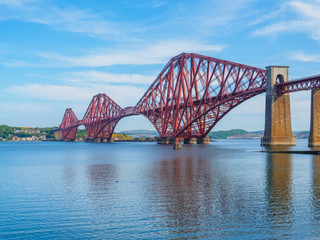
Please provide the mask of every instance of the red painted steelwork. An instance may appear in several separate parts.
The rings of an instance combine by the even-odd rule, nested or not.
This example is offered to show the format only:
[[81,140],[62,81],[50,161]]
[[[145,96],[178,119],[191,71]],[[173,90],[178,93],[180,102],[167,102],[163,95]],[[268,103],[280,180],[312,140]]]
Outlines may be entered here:
[[69,109],[66,109],[60,128],[62,133],[63,139],[74,140],[76,137],[77,127],[82,124],[80,124],[79,121],[74,113],[71,108],[67,108]]
[[[82,124],[86,127],[88,139],[110,139],[116,125],[121,118],[133,115],[143,115],[153,124],[161,137],[182,137],[186,138],[199,137],[205,137],[216,124],[231,110],[246,100],[266,91],[266,71],[262,69],[192,53],[183,53],[171,59],[139,101],[135,107],[128,107],[123,109],[104,93],[94,96],[82,120],[78,121],[71,109],[67,109],[60,127],[64,139],[75,139],[77,127]],[[294,81],[278,84],[278,94],[320,87],[320,75]]]
[[114,130],[115,126],[119,120],[119,117],[123,110],[123,109],[110,98],[105,94],[98,94],[93,97],[91,102],[82,120],[87,132],[87,139],[110,139]]
[[315,75],[317,76],[312,76],[304,78],[298,79],[297,80],[284,83],[281,83],[277,84],[277,90],[278,94],[300,91],[304,90],[308,90],[316,88],[320,88],[320,75]]
[[266,70],[209,57],[196,54],[188,54],[184,53],[172,58],[137,104],[138,112],[148,118],[153,124],[161,136],[174,137],[202,137],[206,136],[216,123],[228,112],[233,108],[249,98],[265,91],[266,77]]

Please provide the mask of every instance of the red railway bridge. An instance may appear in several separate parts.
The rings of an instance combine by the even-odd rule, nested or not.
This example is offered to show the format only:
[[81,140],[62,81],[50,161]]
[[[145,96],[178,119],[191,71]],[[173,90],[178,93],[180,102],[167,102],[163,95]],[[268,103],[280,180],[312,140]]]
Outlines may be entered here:
[[159,134],[159,143],[168,143],[170,139],[184,139],[185,143],[197,142],[202,143],[208,143],[207,135],[216,124],[230,111],[243,102],[259,94],[266,92],[266,110],[265,133],[262,143],[264,145],[294,145],[295,141],[292,134],[291,125],[290,104],[289,93],[304,90],[312,90],[311,132],[309,142],[311,146],[320,145],[320,110],[320,95],[317,91],[320,87],[320,76],[314,76],[288,82],[288,67],[278,66],[271,66],[264,69],[192,53],[183,53],[170,60],[135,106],[131,107],[121,108],[118,104],[105,94],[98,94],[93,97],[82,120],[78,120],[71,108],[66,109],[61,125],[54,133],[63,140],[75,140],[78,126],[84,125],[87,133],[87,141],[111,141],[114,130],[120,119],[134,115],[141,115],[146,117],[153,125]]

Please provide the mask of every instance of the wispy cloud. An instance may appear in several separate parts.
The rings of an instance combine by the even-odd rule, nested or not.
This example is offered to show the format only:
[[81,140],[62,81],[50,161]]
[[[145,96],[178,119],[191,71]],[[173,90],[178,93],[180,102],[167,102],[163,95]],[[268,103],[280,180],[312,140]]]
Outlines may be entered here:
[[93,14],[88,11],[79,9],[74,7],[66,9],[62,9],[57,7],[52,7],[49,12],[49,15],[35,16],[32,17],[28,16],[27,20],[38,23],[54,27],[58,29],[73,32],[86,34],[90,36],[96,36],[108,39],[112,38],[120,40],[119,38],[128,37],[128,33],[132,33],[134,30],[134,28],[130,28],[123,23],[103,20],[98,14]]
[[165,1],[152,1],[151,3],[153,8],[156,8],[161,7],[167,4],[169,2]]
[[[319,27],[320,23],[320,14],[319,16],[320,8],[320,2],[317,0],[312,0],[307,2],[299,1],[293,1],[287,2],[281,7],[282,11],[276,10],[275,12],[277,13],[274,19],[272,24],[256,29],[253,33],[255,35],[262,36],[273,35],[285,32],[303,32],[309,34],[310,37],[320,42],[320,31]],[[291,16],[286,19],[282,19],[281,17],[282,13],[283,15],[287,14]],[[276,21],[278,17],[280,20]]]
[[0,61],[0,64],[2,64],[6,67],[38,67],[38,65],[33,63],[26,62],[18,60],[9,60],[5,61]]
[[261,29],[256,30],[254,33],[254,35],[259,35],[264,36],[268,35],[273,34],[284,31],[290,31],[288,30],[293,29],[292,23],[288,24],[288,22],[279,22],[265,27]]
[[106,39],[111,39],[121,41],[121,39],[132,40],[133,38],[129,35],[134,32],[139,32],[140,30],[136,23],[131,23],[131,24],[119,21],[112,21],[107,19],[97,12],[93,13],[89,10],[83,9],[68,5],[67,7],[59,7],[53,4],[49,1],[25,0],[0,0],[0,6],[3,6],[0,10],[0,19],[5,20],[14,19],[25,22],[29,22],[41,24],[49,26],[59,30],[63,30],[71,32],[80,33],[90,36],[98,37]]
[[65,101],[70,102],[85,103],[89,104],[92,97],[98,93],[105,93],[121,106],[126,107],[124,106],[134,105],[140,98],[146,90],[144,87],[140,87],[129,85],[116,86],[112,85],[104,84],[92,84],[89,86],[71,86],[59,85],[37,84],[28,84],[26,85],[20,85],[10,86],[5,90],[9,93],[14,94],[22,98],[31,98],[46,101],[56,101],[60,102]]
[[51,107],[46,104],[44,105],[37,103],[2,103],[4,104],[0,104],[0,109],[8,111],[19,112],[29,112],[27,113],[34,112],[52,112],[53,110]]
[[72,57],[53,53],[41,53],[40,55],[45,59],[53,61],[53,64],[56,64],[62,67],[99,67],[117,65],[121,65],[132,64],[136,65],[143,64],[147,65],[150,64],[155,64],[166,63],[170,58],[183,52],[221,52],[225,47],[221,45],[207,44],[202,44],[197,42],[181,41],[162,41],[157,44],[146,47],[133,50],[127,49],[118,49],[116,53],[114,50],[107,50],[103,53],[94,53],[82,56],[76,56]]
[[72,72],[66,73],[60,76],[60,79],[67,82],[79,85],[85,85],[94,83],[98,83],[103,84],[101,83],[128,85],[139,85],[143,84],[145,85],[149,85],[152,83],[156,76],[151,75],[153,76],[138,74],[120,74],[110,73],[99,71],[81,71],[77,72]]
[[207,44],[194,41],[181,41],[171,40],[165,41],[165,40],[155,44],[143,46],[133,45],[123,47],[94,50],[87,54],[70,56],[52,52],[46,52],[38,53],[37,56],[40,57],[37,61],[31,62],[13,59],[0,60],[0,63],[6,67],[43,67],[47,68],[54,67],[60,67],[64,68],[73,67],[88,67],[92,68],[119,65],[141,65],[164,64],[168,62],[173,57],[183,52],[193,52],[211,55],[222,51],[227,47],[223,45],[211,44]]
[[35,2],[39,2],[39,0],[0,0],[0,6],[18,7],[22,7],[26,5],[27,4],[33,3]]
[[22,97],[28,97],[45,100],[50,101],[48,100],[65,101],[86,101],[92,97],[96,92],[91,89],[79,88],[80,87],[57,85],[51,85],[45,84],[47,85],[35,84],[29,84],[25,85],[9,86],[6,91],[12,94],[16,94]]
[[302,51],[298,51],[294,52],[290,52],[287,54],[289,59],[304,62],[313,62],[320,63],[320,54],[308,54]]
[[205,38],[214,36],[218,39],[224,36],[233,34],[246,26],[248,19],[254,15],[254,12],[251,6],[254,0],[232,0],[226,1],[205,0],[201,1],[181,1],[171,8],[171,15],[167,24],[169,26],[175,25],[178,27],[183,25],[186,32],[183,33],[192,39],[197,38]]
[[167,4],[169,2],[167,1],[154,0],[151,0],[147,1],[143,1],[143,3],[139,3],[131,1],[129,1],[126,3],[126,7],[127,6],[131,8],[158,8],[163,6]]

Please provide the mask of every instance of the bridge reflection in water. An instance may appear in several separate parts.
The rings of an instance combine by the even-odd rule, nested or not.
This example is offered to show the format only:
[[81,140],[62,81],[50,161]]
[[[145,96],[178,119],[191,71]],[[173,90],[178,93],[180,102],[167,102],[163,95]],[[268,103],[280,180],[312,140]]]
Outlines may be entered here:
[[289,232],[292,230],[294,218],[294,214],[292,191],[292,165],[291,154],[284,154],[276,153],[274,154],[267,154],[266,163],[266,196],[268,205],[267,208],[267,221],[270,225],[271,229],[275,229],[277,231],[281,230],[285,230]]
[[312,192],[313,196],[312,197],[313,213],[314,217],[316,220],[320,220],[320,157],[319,155],[315,155],[313,158],[311,169],[312,173]]
[[[79,211],[93,221],[96,229],[106,234],[112,232],[124,237],[132,230],[145,233],[144,237],[156,239],[166,235],[176,239],[191,238],[222,238],[230,236],[255,236],[259,239],[264,238],[270,239],[295,238],[309,233],[310,229],[320,234],[318,227],[320,220],[320,158],[316,156],[283,154],[278,153],[268,154],[250,151],[258,141],[230,141],[213,145],[197,147],[191,145],[185,146],[184,151],[176,152],[169,147],[150,144],[142,144],[128,143],[108,145],[79,143],[70,145],[76,148],[81,145],[91,151],[85,151],[85,157],[78,155],[77,165],[73,167],[66,164],[63,174],[67,194],[77,201],[70,205],[74,212]],[[234,145],[229,149],[228,144]],[[64,159],[70,163],[70,159]]]

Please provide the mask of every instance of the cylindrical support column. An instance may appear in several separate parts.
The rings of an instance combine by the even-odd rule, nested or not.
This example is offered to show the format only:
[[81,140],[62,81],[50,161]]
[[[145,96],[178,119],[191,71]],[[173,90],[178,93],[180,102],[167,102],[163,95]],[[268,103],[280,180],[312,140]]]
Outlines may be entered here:
[[309,147],[319,147],[320,145],[320,107],[319,109],[320,103],[320,89],[312,89],[311,96],[311,112],[310,125],[309,144],[308,142]]
[[169,144],[169,138],[167,137],[158,137],[157,142],[157,144],[165,144],[165,145]]
[[182,148],[182,142],[180,138],[175,138],[171,139],[174,140],[173,147],[174,150],[181,150]]
[[112,138],[108,138],[107,141],[109,143],[113,143],[114,141],[114,139]]
[[266,146],[295,146],[295,140],[292,133],[291,121],[290,102],[290,97],[289,93],[278,95],[277,90],[276,84],[278,78],[282,82],[288,82],[288,67],[282,66],[270,66],[266,67],[267,73],[266,99],[265,122],[265,127],[264,136],[261,142],[261,145]]
[[197,142],[196,138],[184,138],[184,144],[195,144]]
[[101,142],[106,143],[109,141],[106,139],[101,139]]
[[197,144],[209,144],[210,142],[210,141],[209,137],[204,137],[202,138],[197,138]]

